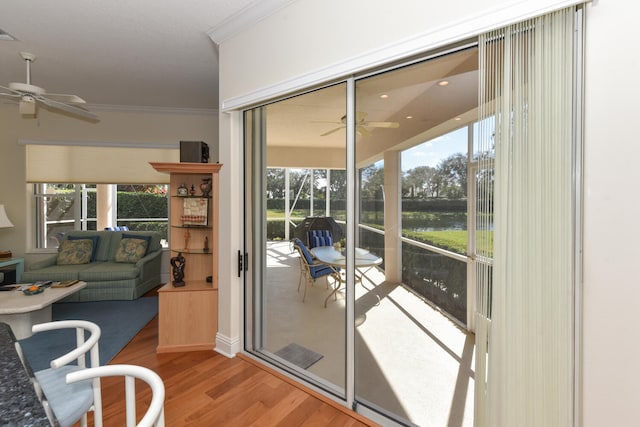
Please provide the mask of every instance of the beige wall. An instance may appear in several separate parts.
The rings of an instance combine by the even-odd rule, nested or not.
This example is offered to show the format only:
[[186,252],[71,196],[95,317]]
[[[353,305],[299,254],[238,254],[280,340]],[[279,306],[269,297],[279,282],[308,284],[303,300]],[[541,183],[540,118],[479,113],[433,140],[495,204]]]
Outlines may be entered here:
[[638,249],[640,206],[638,196],[640,145],[637,128],[640,64],[637,55],[637,41],[640,37],[640,4],[631,0],[619,1],[601,0],[588,8],[586,50],[584,200],[584,365],[583,373],[584,377],[584,427],[615,426],[619,427],[636,426],[640,423],[640,371],[634,365],[640,358],[640,343],[636,318],[640,310],[640,279],[636,269]]
[[[218,116],[213,112],[132,112],[98,111],[101,121],[95,124],[42,110],[36,119],[22,119],[16,105],[2,104],[0,108],[0,204],[5,204],[7,213],[15,227],[8,229],[0,229],[0,248],[11,249],[15,256],[26,256],[27,264],[37,256],[27,253],[31,248],[27,241],[27,199],[25,179],[25,146],[17,144],[19,140],[78,141],[147,144],[177,148],[180,140],[202,140],[210,144],[217,143],[218,127]],[[143,163],[140,167],[150,167]]]
[[[636,42],[640,37],[640,4],[630,1],[597,0],[587,7],[586,39],[584,202],[584,266],[582,340],[579,350],[583,358],[581,397],[583,401],[578,411],[583,427],[618,426],[636,426],[640,417],[640,371],[634,368],[635,361],[640,360],[640,349],[635,318],[640,309],[640,287],[634,260],[636,253],[639,209],[636,196],[640,173],[636,165],[640,152],[635,125],[640,86],[637,80],[640,70]],[[413,1],[390,2],[381,0],[347,2],[300,0],[221,46],[221,105],[229,111],[330,79],[380,61],[393,60],[399,52],[435,46],[467,35],[472,36],[496,24],[503,25],[543,11],[554,1],[471,1],[454,0],[442,3]],[[229,116],[220,132],[232,142],[221,153],[221,162],[228,163],[225,173],[230,177],[242,175],[237,152],[242,140],[233,136],[239,125]],[[230,305],[221,329],[225,342],[234,343],[243,311],[239,303]],[[220,195],[230,208],[230,217],[241,216],[242,199],[227,186]],[[230,273],[226,278],[233,290],[221,295],[230,302],[239,301],[240,280]],[[223,231],[221,237],[240,247],[241,226]],[[565,6],[571,2],[555,1]]]

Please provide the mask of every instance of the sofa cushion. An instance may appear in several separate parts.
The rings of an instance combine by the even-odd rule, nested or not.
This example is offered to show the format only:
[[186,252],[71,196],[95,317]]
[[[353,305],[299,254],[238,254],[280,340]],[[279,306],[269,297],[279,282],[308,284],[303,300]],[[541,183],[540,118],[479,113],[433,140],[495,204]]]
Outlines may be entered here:
[[48,280],[54,281],[79,280],[79,272],[83,271],[92,267],[93,263],[88,264],[74,265],[73,266],[65,265],[54,265],[35,270],[25,271],[22,275],[21,281],[25,283],[32,283],[32,282]]
[[152,236],[150,235],[130,234],[124,233],[122,235],[122,239],[128,238],[133,239],[138,239],[143,240],[147,242],[145,255],[149,252]]
[[91,238],[94,236],[98,236],[98,246],[96,250],[95,261],[108,261],[111,253],[112,236],[113,232],[105,231],[93,231],[73,230],[66,233],[66,240],[72,237],[85,238]]
[[128,263],[100,262],[90,263],[90,268],[82,270],[78,273],[78,279],[84,281],[90,282],[103,281],[113,281],[133,279],[138,278],[140,271],[136,264]]
[[115,262],[122,263],[137,263],[145,254],[147,249],[148,243],[146,240],[135,238],[122,238],[114,257]]
[[93,240],[89,239],[80,239],[78,240],[66,240],[61,243],[56,261],[56,265],[69,265],[86,264],[90,262],[93,249]]
[[162,245],[160,243],[161,234],[154,231],[107,231],[104,233],[109,233],[112,239],[110,251],[107,259],[106,260],[110,261],[114,261],[116,251],[118,250],[120,240],[122,239],[125,234],[130,237],[136,237],[151,236],[147,249],[147,253],[151,253],[156,251],[162,249]]
[[92,262],[96,260],[96,255],[99,243],[99,236],[95,235],[91,235],[89,236],[68,236],[67,240],[80,240],[89,239],[93,241],[93,244],[91,257],[90,262]]

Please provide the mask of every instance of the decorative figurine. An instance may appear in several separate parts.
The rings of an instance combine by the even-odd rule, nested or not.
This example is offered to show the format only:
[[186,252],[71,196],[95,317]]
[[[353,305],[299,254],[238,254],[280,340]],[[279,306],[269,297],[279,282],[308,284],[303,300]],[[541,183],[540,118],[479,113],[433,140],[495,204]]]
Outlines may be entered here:
[[205,236],[204,239],[204,243],[203,252],[208,253],[209,251],[209,241],[208,236]]
[[183,196],[183,197],[188,195],[188,190],[185,184],[184,183],[180,185],[177,190],[178,196]]
[[200,184],[200,188],[202,192],[202,197],[208,197],[210,196],[211,188],[212,190],[211,178],[204,178],[202,183]]
[[184,277],[184,269],[186,261],[181,252],[180,251],[176,257],[171,258],[170,263],[172,266],[173,281],[172,283],[174,287],[180,287],[185,286]]
[[184,234],[184,248],[185,250],[189,248],[189,243],[191,235],[189,231],[190,230],[186,230]]
[[195,195],[196,189],[195,191],[195,187],[192,183],[191,188],[189,191],[190,195],[193,196]]

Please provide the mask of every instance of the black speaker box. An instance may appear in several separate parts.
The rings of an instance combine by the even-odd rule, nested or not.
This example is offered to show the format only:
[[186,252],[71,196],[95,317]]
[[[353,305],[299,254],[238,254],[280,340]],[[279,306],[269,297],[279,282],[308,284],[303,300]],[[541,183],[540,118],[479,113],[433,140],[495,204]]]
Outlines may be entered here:
[[180,162],[207,163],[209,162],[209,147],[205,142],[201,141],[180,141]]

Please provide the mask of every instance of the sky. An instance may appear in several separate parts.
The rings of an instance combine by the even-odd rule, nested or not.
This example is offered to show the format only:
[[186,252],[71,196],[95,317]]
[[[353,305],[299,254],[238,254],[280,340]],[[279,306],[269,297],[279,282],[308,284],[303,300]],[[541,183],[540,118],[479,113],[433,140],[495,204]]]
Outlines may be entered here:
[[402,155],[402,171],[405,172],[419,166],[430,166],[435,167],[443,159],[457,153],[467,154],[467,135],[468,131],[466,126],[457,130],[416,146],[403,152]]

